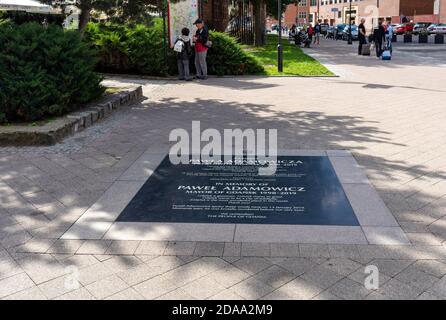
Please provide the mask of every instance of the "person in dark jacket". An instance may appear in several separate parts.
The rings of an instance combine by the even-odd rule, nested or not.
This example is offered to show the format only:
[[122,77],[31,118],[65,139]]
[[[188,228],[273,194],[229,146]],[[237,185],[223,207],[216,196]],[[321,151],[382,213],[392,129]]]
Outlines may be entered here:
[[363,45],[367,43],[366,38],[366,32],[365,23],[366,21],[363,17],[358,28],[358,41],[359,39],[358,54],[361,55],[362,55],[362,51]]
[[383,43],[385,40],[385,35],[386,33],[381,20],[378,25],[379,26],[374,29],[373,35],[374,43],[375,41],[376,54],[378,58],[381,57],[383,50]]
[[181,36],[176,40],[174,48],[177,54],[177,61],[179,76],[179,80],[191,81],[193,79],[190,77],[189,64],[190,58],[192,55],[192,51],[191,40],[189,35],[191,31],[187,28],[183,28],[181,32]]
[[206,60],[208,48],[207,44],[209,39],[209,35],[208,30],[204,23],[202,19],[197,19],[194,24],[196,25],[197,29],[196,33],[193,39],[195,48],[195,63],[197,75],[196,77],[199,79],[207,79],[207,62]]

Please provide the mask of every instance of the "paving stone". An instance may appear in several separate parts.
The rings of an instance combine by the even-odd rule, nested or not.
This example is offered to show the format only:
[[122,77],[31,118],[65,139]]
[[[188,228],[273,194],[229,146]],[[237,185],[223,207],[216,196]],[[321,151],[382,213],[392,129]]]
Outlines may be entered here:
[[183,290],[189,295],[197,299],[202,300],[206,299],[226,289],[225,287],[218,283],[214,278],[205,275],[205,277],[198,279],[183,286],[180,288]]
[[177,287],[174,283],[162,276],[158,276],[153,278],[152,278],[134,286],[133,288],[139,293],[146,299],[154,299],[164,295],[167,293],[177,289]]
[[128,288],[128,286],[125,282],[115,275],[111,276],[103,279],[88,285],[85,287],[95,298],[99,299],[103,299],[121,291]]
[[403,260],[383,259],[377,259],[372,261],[367,265],[372,265],[377,267],[380,274],[384,274],[388,276],[393,277],[411,265],[411,264],[415,262],[411,260]]
[[233,265],[246,272],[250,274],[255,274],[263,270],[272,265],[272,263],[264,258],[256,257],[244,257],[239,260],[233,263]]
[[325,289],[331,286],[343,278],[343,276],[326,267],[322,266],[318,266],[300,276],[302,279],[306,280],[323,289]]
[[442,262],[433,260],[421,260],[416,262],[412,265],[412,266],[422,271],[440,278],[446,275],[446,264]]
[[36,284],[39,284],[44,282],[61,276],[65,274],[69,273],[69,270],[53,257],[50,255],[31,255],[33,256],[26,257],[17,261],[21,267]]
[[62,265],[65,267],[75,267],[79,269],[93,265],[97,263],[98,263],[98,261],[94,256],[90,255],[62,255],[66,258],[60,257],[56,257],[59,255],[53,255],[60,263]]
[[425,292],[423,293],[416,298],[418,300],[445,300],[432,294],[427,292]]
[[327,290],[329,292],[340,298],[348,300],[360,300],[365,298],[371,291],[365,288],[365,286],[361,285],[354,281],[348,278],[344,278],[335,284]]
[[300,300],[304,300],[311,299],[322,292],[324,290],[315,284],[310,281],[305,280],[299,277],[289,282],[275,291],[278,296],[282,295],[290,297],[291,299]]
[[421,294],[423,290],[410,285],[408,285],[396,279],[391,279],[379,288],[376,293],[377,293],[387,300],[401,300],[412,299],[416,298],[420,294]]
[[223,255],[223,254],[225,243],[221,242],[197,242],[195,248],[194,255],[201,256],[214,256],[218,257]]
[[141,241],[140,245],[138,247],[135,252],[136,255],[163,255],[168,243],[167,241]]
[[300,257],[313,258],[329,258],[330,256],[329,252],[328,245],[310,244],[300,244],[299,247],[300,253]]
[[226,288],[228,288],[250,277],[250,274],[239,269],[233,266],[229,266],[222,268],[208,274],[208,276]]
[[17,252],[23,252],[40,253],[44,253],[52,246],[55,241],[55,239],[32,239],[24,244],[17,248]]
[[140,294],[133,288],[128,288],[113,295],[105,299],[108,300],[142,300],[145,298]]
[[76,252],[78,254],[96,254],[100,255],[101,254],[105,254],[105,253],[111,244],[113,242],[110,240],[85,240],[84,242],[79,248]]
[[100,262],[102,262],[112,258],[114,256],[112,255],[107,255],[103,254],[105,255],[94,255],[95,258]]
[[251,277],[241,282],[230,288],[232,292],[233,291],[238,295],[242,296],[243,298],[251,300],[258,299],[268,294],[274,290],[274,288],[261,281]]
[[296,275],[278,266],[274,265],[256,274],[254,278],[263,282],[274,288],[278,288],[295,278],[296,278]]
[[241,256],[241,243],[239,242],[225,242],[225,245],[223,255],[224,256],[234,257]]
[[48,249],[47,253],[62,254],[74,254],[80,248],[84,241],[82,240],[65,240],[59,239],[54,242],[52,246]]
[[299,276],[315,267],[317,264],[309,259],[305,258],[282,258],[284,259],[279,259],[274,261],[273,263],[280,266],[285,269],[291,272],[297,276]]
[[0,298],[4,298],[5,297],[26,289],[32,287],[36,286],[35,285],[31,279],[24,273],[19,273],[21,274],[14,275],[10,277],[0,280]]
[[67,293],[57,297],[55,300],[95,300],[95,298],[86,288],[82,287],[78,289]]
[[330,259],[320,265],[327,269],[337,273],[344,276],[347,276],[352,273],[359,269],[361,265],[349,259],[337,258],[335,259]]
[[187,292],[180,288],[177,289],[172,291],[171,291],[155,299],[158,300],[194,300],[196,299],[187,293]]
[[32,239],[32,235],[29,232],[25,231],[21,231],[7,236],[0,240],[0,245],[4,247],[5,248],[9,248],[17,246],[24,244],[31,239]]
[[48,299],[53,299],[62,295],[81,288],[81,283],[77,282],[75,278],[71,279],[65,276],[62,276],[43,283],[37,286]]
[[111,255],[115,254],[122,255],[133,255],[135,252],[140,243],[140,241],[113,241],[106,251],[105,253]]
[[167,255],[193,255],[195,249],[196,243],[197,242],[169,242],[165,250],[164,254]]
[[118,273],[117,275],[128,284],[132,286],[157,276],[164,272],[158,268],[152,267],[145,264],[141,264],[137,266]]
[[274,257],[298,257],[299,255],[299,248],[298,244],[277,243],[273,243],[270,245],[271,251],[271,256]]
[[270,245],[266,243],[267,244],[261,243],[255,243],[243,242],[242,244],[241,251],[241,255],[247,257],[259,257],[270,256]]
[[118,272],[126,270],[136,266],[143,263],[142,262],[141,260],[134,256],[119,255],[107,260],[102,263],[104,265],[115,272]]
[[358,259],[360,258],[360,254],[358,249],[356,245],[338,245],[335,244],[327,246],[329,247],[329,253],[330,257],[335,258],[343,258]]
[[85,268],[80,269],[78,274],[80,283],[85,286],[94,282],[98,281],[111,275],[115,273],[114,271],[108,268],[104,265],[102,263],[98,263]]
[[243,300],[245,299],[231,290],[230,289],[226,289],[209,298],[209,300]]
[[422,289],[423,291],[426,290],[432,286],[437,282],[438,282],[438,278],[434,276],[424,272],[414,267],[410,266],[399,273],[395,278],[396,279],[409,285]]
[[434,284],[428,291],[430,293],[438,296],[442,298],[446,298],[446,276],[445,276],[441,278],[441,280]]
[[2,259],[0,263],[0,280],[6,278],[10,277],[17,274],[22,273],[24,270],[16,263],[17,262],[8,256],[8,259]]
[[47,300],[46,296],[41,292],[39,288],[34,286],[34,287],[29,288],[11,295],[7,296],[2,299],[6,300]]
[[314,300],[334,300],[342,300],[341,298],[331,293],[326,290],[311,299]]
[[406,233],[407,237],[411,243],[421,245],[441,245],[442,241],[441,238],[438,237],[431,233]]

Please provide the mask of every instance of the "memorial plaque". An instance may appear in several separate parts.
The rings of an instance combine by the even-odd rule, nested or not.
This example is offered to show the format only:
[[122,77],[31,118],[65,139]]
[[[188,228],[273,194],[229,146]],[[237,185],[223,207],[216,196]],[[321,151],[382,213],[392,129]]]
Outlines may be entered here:
[[278,156],[277,161],[277,169],[275,174],[270,176],[262,176],[258,174],[258,169],[261,164],[234,160],[215,164],[205,164],[193,161],[187,164],[173,165],[167,156],[123,211],[118,218],[117,222],[171,222],[194,223],[268,224],[336,225],[351,226],[359,226],[358,221],[332,166],[328,158],[324,156]]

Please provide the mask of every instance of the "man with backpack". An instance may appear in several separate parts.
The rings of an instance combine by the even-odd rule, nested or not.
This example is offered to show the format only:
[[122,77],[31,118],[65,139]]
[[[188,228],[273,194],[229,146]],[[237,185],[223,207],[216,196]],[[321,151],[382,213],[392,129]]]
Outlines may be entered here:
[[197,19],[194,23],[195,26],[196,24],[197,30],[193,40],[195,48],[195,61],[196,73],[197,73],[196,77],[203,80],[207,79],[207,63],[206,59],[208,50],[211,44],[209,40],[209,35],[208,30],[204,23],[202,19]]
[[189,36],[190,32],[189,28],[183,28],[181,32],[181,36],[177,39],[174,46],[174,50],[177,54],[177,61],[179,76],[179,80],[191,81],[193,79],[190,77],[189,66],[189,61],[192,54],[191,40]]

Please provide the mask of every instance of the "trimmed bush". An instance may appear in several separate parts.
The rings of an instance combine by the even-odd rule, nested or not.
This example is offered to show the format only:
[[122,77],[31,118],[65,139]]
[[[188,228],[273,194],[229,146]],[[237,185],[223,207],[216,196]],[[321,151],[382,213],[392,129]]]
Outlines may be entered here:
[[46,117],[62,115],[76,109],[81,105],[101,96],[104,91],[100,84],[102,79],[94,71],[97,60],[96,53],[83,43],[78,33],[74,31],[65,31],[60,27],[53,25],[46,27],[36,23],[26,23],[18,26],[6,23],[0,25],[0,118],[4,121],[33,121],[42,119]]
[[[99,52],[98,70],[103,72],[122,73],[132,73],[156,76],[177,75],[176,55],[171,48],[167,49],[169,63],[165,63],[163,40],[163,33],[161,21],[156,18],[153,26],[140,25],[130,26],[129,25],[103,24],[90,23],[86,29],[85,40]],[[231,37],[219,32],[211,31],[210,36],[213,44],[208,53],[208,70],[209,74],[228,75],[256,74],[264,72],[263,68],[254,57],[243,51],[240,45]]]
[[210,38],[214,45],[208,50],[208,68],[212,74],[223,75],[233,75],[256,74],[264,72],[264,69],[258,61],[252,56],[244,51],[234,38],[220,32],[210,31]]

